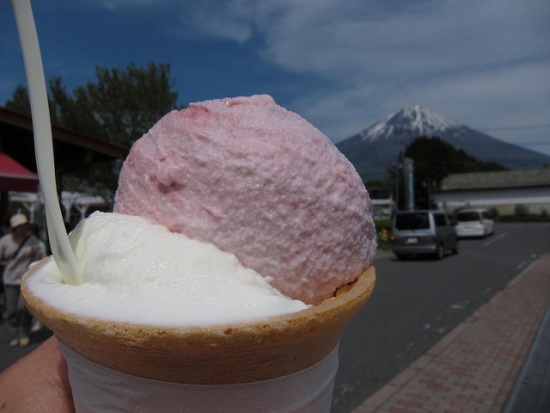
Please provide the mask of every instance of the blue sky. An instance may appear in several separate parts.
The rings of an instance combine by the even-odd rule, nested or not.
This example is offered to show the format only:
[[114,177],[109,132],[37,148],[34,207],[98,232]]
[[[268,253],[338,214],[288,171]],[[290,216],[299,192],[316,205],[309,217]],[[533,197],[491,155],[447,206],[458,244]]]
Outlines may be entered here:
[[[263,93],[271,94],[279,104],[303,116],[337,142],[365,129],[384,116],[402,108],[419,105],[500,139],[550,155],[550,2],[543,0],[188,0],[97,0],[92,2],[69,0],[34,1],[32,2],[47,79],[58,74],[69,90],[95,79],[95,66],[124,67],[129,64],[169,63],[181,104],[215,98]],[[16,85],[26,83],[18,36],[10,1],[0,1],[0,106],[6,103]]]

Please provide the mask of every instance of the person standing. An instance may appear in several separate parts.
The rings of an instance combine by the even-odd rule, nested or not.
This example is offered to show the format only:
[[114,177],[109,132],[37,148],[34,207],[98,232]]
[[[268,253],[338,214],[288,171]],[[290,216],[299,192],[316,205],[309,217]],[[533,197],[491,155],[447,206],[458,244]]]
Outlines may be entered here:
[[31,233],[26,215],[16,213],[10,220],[11,233],[4,236],[0,239],[0,265],[3,269],[3,278],[5,297],[5,316],[10,332],[9,346],[27,346],[30,341],[30,330],[32,318],[25,304],[20,292],[20,288],[22,277],[32,263],[42,258],[42,248],[38,239]]
[[[29,232],[37,238],[39,250],[37,252],[36,260],[40,260],[46,257],[47,253],[47,249],[45,243],[41,240],[39,228],[37,224],[29,224]],[[42,323],[37,319],[33,317],[31,323],[31,332],[39,332],[42,328]]]

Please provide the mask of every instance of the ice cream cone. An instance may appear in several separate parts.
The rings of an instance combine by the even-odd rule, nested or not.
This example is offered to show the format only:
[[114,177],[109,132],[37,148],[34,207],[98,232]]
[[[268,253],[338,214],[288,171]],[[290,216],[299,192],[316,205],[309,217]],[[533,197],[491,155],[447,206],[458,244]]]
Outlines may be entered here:
[[191,384],[233,384],[263,381],[287,375],[307,368],[321,361],[335,349],[346,324],[362,307],[371,295],[375,282],[375,269],[371,266],[352,284],[341,287],[335,296],[305,310],[255,323],[224,325],[202,328],[175,328],[119,323],[79,316],[61,311],[37,296],[28,287],[27,282],[44,262],[33,267],[25,276],[22,285],[22,293],[30,310],[36,318],[53,331],[57,338],[66,346],[87,359],[114,370],[135,376],[167,382]]

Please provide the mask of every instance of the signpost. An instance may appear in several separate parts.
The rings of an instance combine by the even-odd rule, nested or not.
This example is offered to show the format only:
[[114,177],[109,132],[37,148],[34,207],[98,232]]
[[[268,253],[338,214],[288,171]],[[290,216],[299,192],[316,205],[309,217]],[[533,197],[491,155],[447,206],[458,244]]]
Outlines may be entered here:
[[406,200],[406,204],[407,210],[414,210],[415,208],[414,178],[414,160],[410,158],[404,158],[404,172],[405,182]]

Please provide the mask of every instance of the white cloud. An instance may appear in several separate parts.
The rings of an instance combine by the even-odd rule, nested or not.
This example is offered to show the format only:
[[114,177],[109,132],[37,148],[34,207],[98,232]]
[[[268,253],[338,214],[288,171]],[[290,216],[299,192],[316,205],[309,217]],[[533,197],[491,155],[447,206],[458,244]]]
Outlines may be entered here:
[[184,22],[189,25],[195,30],[208,36],[232,40],[241,43],[247,41],[254,35],[252,14],[254,9],[242,6],[246,1],[239,0],[225,1],[211,1],[193,1],[182,4],[181,17]]
[[249,0],[191,2],[182,12],[190,16],[195,28],[207,35],[245,41],[255,34],[261,35],[266,47],[259,52],[264,59],[292,71],[322,75],[337,81],[349,80],[350,75],[357,81],[369,76],[390,76],[437,72],[495,64],[511,59],[519,59],[537,53],[544,41],[540,34],[548,20],[549,13],[527,7],[520,0],[470,0],[461,2],[434,0],[401,3],[398,8],[385,1],[368,1],[313,0],[305,1],[265,0],[260,2]]
[[[550,59],[547,63],[526,64],[458,75],[442,76],[397,86],[390,83],[363,85],[359,87],[343,89],[334,89],[329,92],[300,98],[293,103],[295,109],[335,140],[346,138],[366,128],[383,116],[401,108],[419,104],[471,127],[482,129],[492,127],[511,127],[546,123],[550,112],[550,96],[544,84],[550,85]],[[521,132],[515,131],[516,138],[521,144]],[[500,136],[495,131],[494,136]]]
[[[427,0],[395,2],[380,0],[190,0],[183,2],[172,0],[138,0],[138,6],[171,8],[195,32],[207,36],[232,40],[242,43],[255,38],[264,46],[257,51],[263,59],[286,70],[322,76],[334,83],[369,82],[374,78],[391,79],[396,76],[410,78],[422,75],[426,76],[446,71],[469,70],[537,55],[541,49],[547,50],[545,44],[549,32],[550,6],[537,2],[527,4],[521,0]],[[135,6],[136,2],[128,0],[104,0],[103,5],[114,9]]]
[[[404,4],[399,8],[390,9],[387,2],[368,2],[370,7],[361,7],[362,2],[345,2],[349,7],[341,7],[341,1],[328,1],[297,6],[295,2],[262,2],[263,10],[256,10],[255,21],[266,41],[266,48],[260,53],[264,59],[288,70],[325,78],[326,88],[296,98],[291,106],[337,141],[360,131],[391,111],[415,104],[420,104],[471,126],[541,124],[550,112],[550,56],[546,41],[550,36],[550,8],[540,5],[527,5],[519,0],[465,1],[424,1]],[[515,138],[521,144],[521,137],[517,131]]]
[[[289,98],[291,108],[299,112],[335,140],[342,139],[362,130],[390,112],[416,103],[473,127],[526,125],[546,123],[550,107],[550,50],[547,45],[550,34],[550,3],[541,1],[527,2],[520,0],[421,0],[412,1],[358,0],[190,0],[183,2],[172,0],[104,0],[102,5],[116,11],[131,7],[160,7],[179,17],[186,29],[177,28],[178,36],[224,39],[237,42],[242,45],[252,44],[259,58],[281,70],[314,77],[323,87]],[[531,140],[542,139],[530,136]]]

